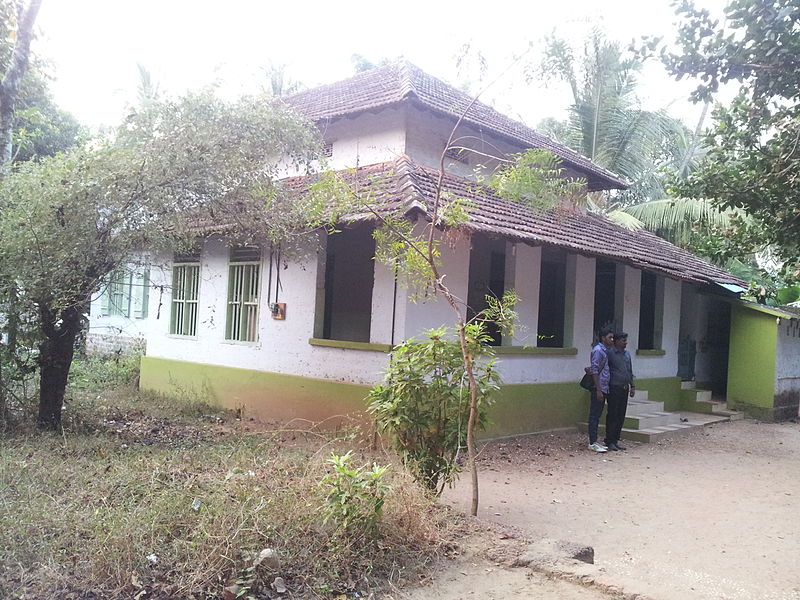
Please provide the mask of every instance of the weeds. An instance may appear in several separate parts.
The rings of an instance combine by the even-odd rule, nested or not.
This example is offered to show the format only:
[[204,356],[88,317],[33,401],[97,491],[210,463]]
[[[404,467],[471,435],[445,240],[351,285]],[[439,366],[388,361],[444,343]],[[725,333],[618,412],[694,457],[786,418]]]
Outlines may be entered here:
[[73,361],[70,369],[69,384],[73,390],[84,390],[101,391],[132,383],[138,378],[140,358],[138,354],[117,354],[106,356],[92,356]]
[[[426,493],[402,472],[380,472],[354,467],[345,459],[336,475],[331,475],[331,465],[318,456],[317,445],[288,440],[278,434],[260,435],[237,433],[233,424],[190,419],[158,397],[138,395],[129,388],[73,405],[83,422],[95,422],[95,427],[66,431],[64,436],[18,434],[0,441],[0,532],[0,598],[80,597],[90,592],[100,597],[218,598],[225,586],[247,579],[247,593],[256,597],[280,576],[292,594],[373,590],[376,581],[396,582],[417,572],[447,543],[443,534],[450,526],[445,514],[434,507]],[[363,494],[374,529],[367,544],[363,535],[322,524],[332,497],[343,498],[342,494]],[[280,572],[253,568],[252,559],[268,547],[280,557]],[[109,427],[110,415],[127,415],[126,428],[115,421]],[[129,406],[136,406],[139,416],[131,418]],[[319,485],[327,477],[331,487]],[[338,450],[336,441],[325,440]]]

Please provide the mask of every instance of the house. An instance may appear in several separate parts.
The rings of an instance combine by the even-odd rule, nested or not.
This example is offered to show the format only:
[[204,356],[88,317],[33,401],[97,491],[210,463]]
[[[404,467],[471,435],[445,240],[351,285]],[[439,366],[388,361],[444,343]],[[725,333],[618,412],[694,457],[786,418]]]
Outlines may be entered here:
[[[584,178],[589,191],[625,188],[626,182],[578,154],[407,63],[401,62],[288,97],[288,102],[320,127],[333,169],[353,169],[381,207],[424,224],[434,192],[441,155],[457,122],[457,143],[476,152],[448,151],[444,191],[472,202],[469,222],[457,230],[441,231],[443,268],[450,289],[473,309],[481,309],[486,294],[514,288],[522,299],[518,307],[521,326],[513,337],[497,335],[497,353],[504,384],[492,413],[491,436],[572,427],[585,418],[588,397],[578,385],[596,330],[610,322],[628,332],[640,389],[669,408],[700,404],[699,389],[682,389],[682,378],[709,384],[718,395],[735,392],[735,404],[758,407],[762,416],[771,418],[798,411],[800,338],[795,315],[767,313],[738,299],[743,281],[648,232],[624,230],[600,216],[579,210],[558,210],[542,214],[501,199],[472,180],[476,167],[492,168],[491,156],[514,154],[529,148],[545,148],[560,158],[567,175]],[[97,299],[92,306],[90,341],[97,347],[146,340],[140,380],[143,388],[171,395],[198,394],[264,419],[339,422],[343,415],[362,415],[367,389],[382,378],[393,345],[454,320],[447,303],[433,296],[415,299],[388,266],[374,260],[373,221],[367,213],[355,216],[337,235],[320,234],[301,252],[288,255],[276,246],[240,246],[212,227],[194,253],[152,255],[146,274],[111,286],[116,301]],[[767,334],[762,357],[743,351],[741,339],[756,329]],[[740,382],[757,364],[760,379]],[[302,178],[287,179],[287,185],[302,186]]]

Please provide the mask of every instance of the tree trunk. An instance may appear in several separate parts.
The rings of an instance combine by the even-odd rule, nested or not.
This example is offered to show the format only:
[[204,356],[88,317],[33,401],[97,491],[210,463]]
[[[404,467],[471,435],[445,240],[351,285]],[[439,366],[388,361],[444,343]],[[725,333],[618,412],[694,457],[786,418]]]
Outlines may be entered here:
[[33,35],[33,28],[42,0],[31,0],[27,7],[21,3],[18,10],[16,40],[10,62],[6,67],[5,75],[0,83],[0,163],[5,174],[8,170],[12,157],[12,139],[16,99],[18,94],[20,82],[27,69],[30,51],[30,46]]
[[45,307],[40,309],[40,315],[43,339],[39,346],[40,384],[40,394],[38,424],[39,428],[55,430],[61,426],[61,416],[67,380],[73,356],[75,341],[80,330],[82,311],[80,307],[71,308],[60,313]]

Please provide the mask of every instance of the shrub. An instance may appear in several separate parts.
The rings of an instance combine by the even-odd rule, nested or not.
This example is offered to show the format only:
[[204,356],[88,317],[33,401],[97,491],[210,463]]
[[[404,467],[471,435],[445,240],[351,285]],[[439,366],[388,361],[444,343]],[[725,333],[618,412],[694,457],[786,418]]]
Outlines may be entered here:
[[321,486],[325,492],[325,500],[323,525],[331,521],[348,534],[360,536],[370,536],[374,534],[381,519],[386,495],[391,490],[383,479],[388,467],[373,464],[372,468],[368,470],[363,467],[351,467],[352,451],[342,455],[333,454],[328,462],[333,466],[333,472],[324,476],[321,482]]
[[138,376],[141,355],[136,354],[113,355],[89,357],[73,361],[69,375],[69,384],[72,388],[83,390],[90,389],[94,390],[107,389],[134,382]]
[[[370,412],[375,416],[379,429],[392,431],[394,449],[415,477],[429,489],[441,493],[444,484],[452,483],[459,469],[459,456],[465,445],[469,412],[469,386],[465,375],[462,355],[459,343],[446,339],[448,329],[440,328],[426,332],[427,340],[420,342],[412,338],[394,349],[384,383],[374,387],[368,396]],[[474,373],[478,389],[479,410],[476,427],[482,430],[488,422],[487,409],[491,402],[492,393],[499,389],[499,375],[496,370],[490,347],[482,345],[488,339],[483,322],[467,325],[472,357],[484,359],[475,361]]]

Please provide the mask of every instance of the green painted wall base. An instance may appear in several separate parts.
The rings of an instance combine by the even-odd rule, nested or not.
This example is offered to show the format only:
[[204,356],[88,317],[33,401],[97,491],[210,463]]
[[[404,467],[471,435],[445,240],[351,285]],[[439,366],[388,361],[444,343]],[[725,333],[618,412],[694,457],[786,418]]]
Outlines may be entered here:
[[575,426],[578,421],[585,420],[588,413],[589,393],[581,388],[577,382],[562,383],[518,384],[503,386],[497,395],[490,413],[491,424],[479,435],[483,438],[488,438],[544,431]]
[[258,420],[287,422],[293,419],[302,419],[317,423],[325,421],[328,428],[339,427],[343,422],[353,420],[366,422],[364,399],[370,388],[366,386],[245,369],[204,364],[144,356],[141,362],[140,387],[145,390],[161,393],[167,396],[200,398],[227,408],[243,408]]
[[681,379],[677,377],[649,378],[637,379],[635,380],[637,390],[648,390],[648,401],[664,402],[664,409],[667,411],[676,411],[681,409]]
[[[315,423],[325,422],[326,426],[334,428],[349,420],[366,422],[370,419],[365,413],[365,398],[370,390],[367,386],[236,368],[144,356],[141,363],[140,385],[143,389],[174,397],[200,398],[228,408],[244,407],[245,411],[260,420],[285,422],[294,419],[303,419]],[[502,387],[490,412],[491,423],[479,437],[488,438],[574,427],[587,418],[590,395],[575,382],[562,383],[516,384]],[[651,399],[674,405],[679,397],[680,380],[676,377],[637,380],[637,387],[648,390]]]

